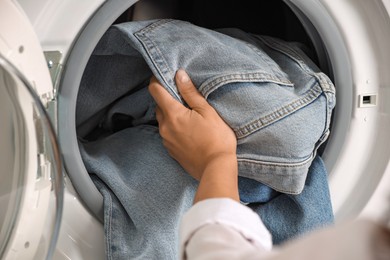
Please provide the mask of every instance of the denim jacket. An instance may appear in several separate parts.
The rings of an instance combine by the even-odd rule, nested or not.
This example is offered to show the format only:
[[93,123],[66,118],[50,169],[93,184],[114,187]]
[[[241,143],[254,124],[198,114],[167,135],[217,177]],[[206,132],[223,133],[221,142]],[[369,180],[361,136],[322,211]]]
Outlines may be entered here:
[[[335,89],[329,78],[321,72],[299,47],[274,38],[247,34],[239,30],[215,31],[204,29],[183,21],[171,20],[155,20],[120,24],[109,28],[93,53],[99,55],[117,55],[119,60],[125,57],[127,80],[126,92],[129,85],[138,86],[154,74],[170,94],[182,103],[174,79],[176,71],[181,68],[185,69],[201,93],[235,132],[238,141],[237,152],[239,175],[262,183],[280,192],[291,194],[299,194],[304,186],[309,167],[316,154],[317,148],[329,137],[329,128],[332,111],[335,105]],[[121,87],[111,90],[117,93]]]

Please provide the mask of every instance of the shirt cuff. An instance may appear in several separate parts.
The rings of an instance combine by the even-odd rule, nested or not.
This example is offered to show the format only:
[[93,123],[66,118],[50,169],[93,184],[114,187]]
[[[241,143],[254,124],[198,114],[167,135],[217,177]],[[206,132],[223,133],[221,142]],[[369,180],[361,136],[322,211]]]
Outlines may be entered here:
[[183,216],[180,229],[180,256],[183,256],[186,245],[193,235],[201,228],[206,225],[215,224],[225,225],[235,230],[240,234],[254,246],[264,250],[272,250],[272,240],[271,235],[261,220],[259,216],[249,208],[231,199],[225,198],[213,198],[198,202]]

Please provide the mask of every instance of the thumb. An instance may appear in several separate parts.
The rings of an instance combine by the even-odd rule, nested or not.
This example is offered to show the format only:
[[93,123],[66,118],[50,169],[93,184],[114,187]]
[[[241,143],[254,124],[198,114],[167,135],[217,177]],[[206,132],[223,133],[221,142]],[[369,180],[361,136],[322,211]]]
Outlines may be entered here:
[[176,84],[180,93],[180,94],[185,101],[189,106],[192,109],[200,108],[208,104],[204,97],[201,95],[192,82],[188,75],[183,69],[179,69],[176,73]]

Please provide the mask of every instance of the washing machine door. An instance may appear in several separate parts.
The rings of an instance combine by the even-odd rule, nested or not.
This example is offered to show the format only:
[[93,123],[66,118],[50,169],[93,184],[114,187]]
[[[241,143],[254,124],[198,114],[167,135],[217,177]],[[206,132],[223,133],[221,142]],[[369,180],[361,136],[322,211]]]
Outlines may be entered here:
[[54,131],[47,113],[46,109],[53,97],[52,86],[48,69],[43,54],[31,25],[19,6],[13,1],[4,0],[0,2],[0,259],[50,259],[55,246],[61,221],[63,198],[63,179],[61,171],[60,155]]

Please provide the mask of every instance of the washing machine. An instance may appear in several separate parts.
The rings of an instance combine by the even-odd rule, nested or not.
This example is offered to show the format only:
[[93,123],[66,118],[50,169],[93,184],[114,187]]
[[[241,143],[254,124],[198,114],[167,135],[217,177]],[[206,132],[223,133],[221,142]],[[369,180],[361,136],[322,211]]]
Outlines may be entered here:
[[[77,139],[76,123],[76,101],[83,73],[92,52],[99,40],[111,24],[125,21],[164,18],[176,18],[190,21],[206,27],[235,26],[256,32],[271,34],[307,43],[313,52],[317,65],[331,77],[337,89],[337,103],[333,116],[330,138],[321,152],[329,173],[329,183],[336,222],[340,222],[359,217],[367,217],[389,224],[390,205],[390,0],[295,0],[273,1],[242,1],[238,4],[234,1],[211,1],[145,0],[1,0],[0,5],[0,175],[0,259],[104,259],[103,199],[88,175],[80,155]],[[264,21],[275,21],[275,24],[264,24]]]

